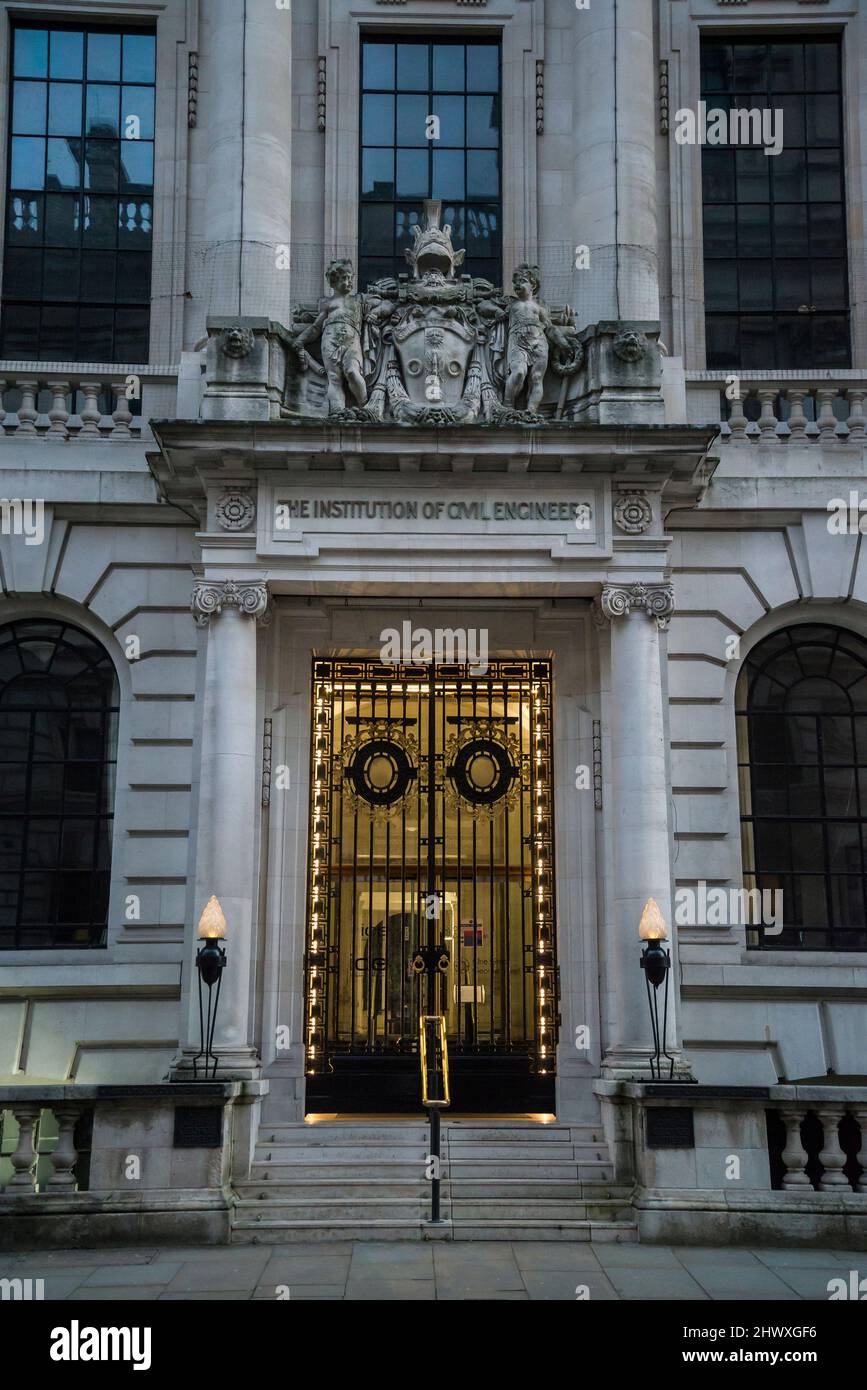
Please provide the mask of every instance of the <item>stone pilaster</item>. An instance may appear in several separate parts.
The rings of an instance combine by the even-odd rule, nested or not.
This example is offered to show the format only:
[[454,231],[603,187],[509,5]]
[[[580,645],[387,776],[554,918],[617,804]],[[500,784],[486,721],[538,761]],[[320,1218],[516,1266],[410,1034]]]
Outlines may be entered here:
[[227,965],[222,978],[214,1049],[219,1058],[219,1079],[257,1077],[261,1065],[252,1038],[252,1013],[256,871],[257,793],[260,758],[260,744],[257,711],[257,627],[268,618],[269,594],[262,580],[198,581],[191,601],[196,624],[207,629],[199,794],[194,873],[195,895],[187,942],[184,989],[186,1031],[173,1073],[186,1080],[193,1055],[199,1051],[200,1037],[195,955],[197,918],[213,893],[219,898],[227,923]]
[[[606,910],[606,936],[601,945],[604,967],[604,1031],[603,1074],[616,1078],[648,1076],[652,1037],[638,931],[643,906],[649,897],[655,898],[671,931],[671,876],[668,815],[668,786],[660,640],[660,631],[666,628],[674,607],[672,587],[664,582],[606,583],[595,607],[598,624],[610,627],[611,659],[610,692],[611,789],[612,895]],[[677,1047],[677,976],[674,967],[669,976],[667,1047],[670,1053]]]

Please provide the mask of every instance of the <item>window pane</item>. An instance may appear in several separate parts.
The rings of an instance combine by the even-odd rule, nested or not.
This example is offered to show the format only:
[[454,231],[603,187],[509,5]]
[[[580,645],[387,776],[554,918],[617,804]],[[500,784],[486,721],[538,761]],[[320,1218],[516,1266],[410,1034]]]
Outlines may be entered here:
[[810,150],[807,157],[809,178],[810,199],[814,202],[823,200],[828,201],[835,200],[839,202],[842,196],[841,162],[839,152],[828,150]]
[[740,301],[741,305],[749,304],[752,310],[772,309],[774,292],[772,265],[771,261],[753,260],[745,260],[740,263],[738,277]]
[[[397,142],[402,146],[417,146],[426,148],[430,143],[427,138],[427,122],[431,103],[427,97],[398,95],[397,100]],[[383,141],[378,143],[393,143],[393,136],[391,141]]]
[[116,34],[98,33],[91,32],[88,36],[87,45],[87,76],[89,81],[101,81],[118,82],[121,76],[120,67],[120,36]]
[[809,206],[810,248],[815,256],[843,256],[845,252],[845,228],[840,216],[840,209],[838,205],[817,203]]
[[772,45],[770,58],[771,86],[776,91],[802,91],[804,86],[804,71],[803,46],[798,43],[782,43]]
[[12,299],[39,299],[41,293],[42,251],[34,250],[16,249],[9,251],[6,260],[4,283],[4,290]]
[[839,145],[841,139],[839,98],[835,95],[816,95],[806,97],[806,126],[808,143],[813,146]]
[[124,140],[135,139],[153,140],[154,136],[154,89],[150,87],[126,86],[122,90],[121,115],[121,133]]
[[9,198],[8,209],[7,240],[10,245],[26,245],[40,242],[43,234],[43,199],[41,195],[14,195]]
[[440,95],[432,98],[432,114],[438,117],[440,123],[439,140],[435,142],[437,147],[461,146],[465,145],[464,96],[444,96]]
[[769,74],[768,58],[769,54],[768,46],[760,43],[742,43],[734,45],[734,86],[736,90],[747,92],[757,92],[765,90],[768,86]]
[[407,91],[427,91],[429,86],[428,46],[424,44],[402,44],[397,45],[397,89]]
[[363,46],[363,83],[366,88],[388,89],[394,87],[395,75],[395,45],[365,42]]
[[817,41],[808,43],[805,48],[805,64],[806,90],[811,91],[834,91],[839,89],[840,82],[839,61],[839,45],[835,42],[821,42]]
[[[463,200],[465,194],[464,155],[462,151],[435,151],[433,158],[432,197],[440,199],[454,198]],[[497,190],[478,189],[478,192],[483,193]]]
[[498,96],[469,96],[467,100],[467,141],[470,145],[499,148],[500,136],[499,100]]
[[51,78],[72,79],[79,79],[83,76],[84,34],[65,31],[52,31],[50,42],[50,74]]
[[454,92],[463,91],[465,82],[465,51],[463,45],[450,45],[434,44],[433,49],[433,87],[435,91]]
[[151,246],[153,226],[153,211],[152,202],[146,198],[124,197],[118,205],[118,241],[121,249],[143,249]]
[[466,48],[466,84],[468,92],[480,92],[495,93],[499,91],[499,54],[498,47],[494,45],[481,45],[469,44]]
[[82,257],[82,297],[85,302],[96,303],[113,303],[115,299],[115,255],[107,252],[85,252]]
[[114,360],[122,362],[142,363],[147,361],[149,352],[148,335],[149,314],[145,310],[119,309],[116,313],[115,334],[115,351]]
[[810,262],[806,260],[779,260],[776,265],[776,299],[777,307],[782,310],[797,310],[804,306],[809,307],[810,299]]
[[363,151],[361,188],[362,196],[369,196],[381,198],[390,198],[394,196],[394,152],[390,150],[368,149]]
[[75,359],[75,344],[76,310],[72,308],[49,308],[42,309],[41,320],[41,356],[48,360],[59,361]]
[[724,312],[738,309],[738,291],[737,262],[720,260],[707,263],[705,269],[705,303],[708,311]]
[[12,303],[10,298],[6,302],[2,328],[3,356],[19,360],[35,360],[39,358],[39,309]]
[[46,134],[46,118],[47,84],[42,82],[24,81],[16,81],[13,85],[12,129],[14,134],[31,135]]
[[86,145],[86,156],[85,187],[97,191],[116,191],[118,184],[118,162],[119,154],[118,143],[113,140],[87,140]]
[[[769,257],[772,249],[771,232],[771,211],[768,205],[761,204],[749,204],[738,207],[738,230],[737,251],[741,257]],[[733,240],[730,244],[730,254],[734,244]]]
[[110,138],[117,138],[119,134],[119,115],[120,87],[108,84],[88,84],[86,99],[86,134]]
[[124,141],[120,147],[120,192],[125,193],[142,193],[152,191],[154,180],[154,147],[152,142]]
[[78,145],[74,146],[70,141],[52,137],[47,143],[47,164],[46,185],[47,189],[77,189],[81,183],[81,169]]
[[394,119],[394,98],[390,95],[364,95],[362,103],[362,144],[367,145],[390,145],[394,143],[395,124]]
[[105,309],[84,309],[80,310],[79,351],[82,361],[105,362],[111,361],[114,355],[113,346],[113,328],[111,315],[106,313]]
[[50,90],[49,111],[49,133],[53,135],[70,136],[80,136],[82,127],[82,85],[75,83],[53,83]]
[[43,295],[46,300],[77,301],[80,293],[78,255],[76,251],[54,249],[45,251],[44,262]]
[[47,77],[48,49],[48,33],[42,30],[16,29],[15,40],[14,75],[20,77]]
[[119,254],[117,271],[118,277],[117,285],[118,289],[117,298],[128,303],[147,303],[150,298],[150,256],[146,254]]
[[123,55],[123,79],[127,82],[153,82],[155,78],[155,56],[156,42],[153,35],[123,35],[122,51]]
[[415,150],[397,149],[397,175],[396,192],[398,197],[428,197],[429,181],[428,150]]
[[19,189],[42,189],[45,185],[45,140],[27,137],[14,137],[11,142],[11,187]]
[[85,196],[85,219],[83,243],[88,248],[115,248],[118,224],[118,204],[116,199],[112,197]]
[[[773,211],[773,220],[774,242],[777,254],[782,255],[805,255],[808,249],[807,228],[807,208],[800,204],[777,204]],[[770,251],[770,235],[768,241],[768,251]]]

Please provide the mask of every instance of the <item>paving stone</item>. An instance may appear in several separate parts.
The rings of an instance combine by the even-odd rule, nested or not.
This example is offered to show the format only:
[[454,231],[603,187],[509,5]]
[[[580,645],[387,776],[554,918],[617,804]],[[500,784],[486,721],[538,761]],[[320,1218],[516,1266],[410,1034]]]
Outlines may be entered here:
[[[343,1301],[346,1285],[342,1282],[337,1284],[304,1284],[292,1289],[290,1302],[320,1300]],[[262,1301],[273,1300],[273,1296],[263,1286],[254,1290],[253,1301]]]
[[[287,1284],[291,1286],[306,1284],[326,1284],[345,1283],[348,1275],[350,1266],[348,1257],[328,1258],[311,1258],[301,1261],[296,1260],[290,1256],[281,1256],[272,1259],[255,1281],[256,1287],[281,1284]],[[385,1274],[387,1269],[380,1271]]]
[[261,1263],[251,1267],[248,1263],[236,1263],[222,1266],[216,1263],[203,1268],[201,1262],[194,1262],[183,1265],[168,1285],[168,1292],[203,1292],[247,1288],[249,1293],[261,1282],[261,1276],[269,1258],[267,1254],[262,1257]]
[[516,1242],[511,1247],[515,1261],[522,1272],[529,1270],[560,1271],[582,1270],[599,1273],[601,1267],[595,1253],[595,1247],[586,1242],[574,1243],[553,1241],[549,1242]]
[[112,1283],[118,1286],[128,1285],[142,1287],[155,1284],[168,1285],[182,1267],[179,1261],[133,1266],[117,1266],[96,1268],[85,1283],[95,1286],[105,1286]]
[[789,1300],[796,1297],[788,1283],[771,1270],[758,1263],[752,1268],[723,1264],[695,1263],[690,1268],[690,1273],[709,1297],[716,1299],[744,1300],[748,1302],[769,1299]]
[[[619,1296],[610,1282],[603,1274],[583,1271],[573,1274],[563,1270],[527,1269],[522,1273],[531,1300],[585,1302],[617,1300]],[[586,1287],[590,1297],[578,1299],[576,1293],[578,1286]]]
[[68,1295],[66,1301],[156,1301],[163,1293],[163,1285],[147,1286],[126,1286],[102,1287],[86,1285],[78,1288]]
[[407,1301],[434,1300],[438,1295],[438,1287],[433,1279],[421,1280],[402,1278],[390,1279],[370,1278],[360,1278],[346,1284],[345,1301]]
[[708,1296],[698,1283],[683,1268],[662,1270],[657,1266],[652,1270],[620,1267],[607,1269],[606,1274],[615,1290],[622,1299],[651,1300],[656,1301],[707,1300]]
[[[835,1264],[824,1267],[812,1266],[780,1266],[777,1271],[779,1279],[794,1292],[791,1296],[825,1301],[831,1301],[828,1286],[829,1280],[842,1278],[848,1286],[847,1271]],[[862,1256],[863,1273],[861,1277],[867,1276],[867,1260]]]
[[248,1289],[231,1291],[222,1290],[178,1292],[167,1291],[160,1294],[158,1301],[250,1301],[252,1291]]

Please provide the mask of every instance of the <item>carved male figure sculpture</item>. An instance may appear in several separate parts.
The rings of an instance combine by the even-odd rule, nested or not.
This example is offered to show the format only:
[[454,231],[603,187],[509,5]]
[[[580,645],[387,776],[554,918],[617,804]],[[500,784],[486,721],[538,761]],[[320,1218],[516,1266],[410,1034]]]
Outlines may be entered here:
[[352,293],[353,269],[350,260],[332,260],[326,272],[326,278],[333,291],[332,297],[325,301],[315,320],[292,340],[299,357],[304,344],[321,336],[321,353],[328,382],[327,395],[330,415],[346,409],[345,385],[347,385],[357,405],[363,407],[367,401],[367,390],[364,378],[361,336],[363,322],[364,296]]

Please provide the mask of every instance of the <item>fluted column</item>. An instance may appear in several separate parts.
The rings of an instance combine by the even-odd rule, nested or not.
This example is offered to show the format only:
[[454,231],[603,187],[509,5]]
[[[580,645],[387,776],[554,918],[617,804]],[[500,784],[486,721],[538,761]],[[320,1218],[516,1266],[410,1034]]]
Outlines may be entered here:
[[[610,821],[612,881],[607,916],[608,932],[603,942],[605,1040],[602,1071],[613,1077],[648,1076],[652,1036],[638,930],[643,907],[650,896],[655,899],[672,934],[666,745],[659,632],[667,626],[674,605],[672,587],[666,584],[606,584],[596,605],[597,622],[610,625],[611,659],[610,719],[612,812]],[[676,1011],[677,978],[675,969],[670,970],[666,1047],[670,1053],[677,1045]]]
[[618,0],[618,4],[595,3],[572,14],[575,148],[573,225],[576,242],[590,247],[590,270],[576,270],[573,276],[573,301],[581,324],[617,319],[658,320],[659,314],[658,251],[656,187],[657,74],[653,28],[655,6],[647,0]]
[[174,1072],[183,1076],[199,1046],[199,1018],[195,956],[197,919],[211,895],[218,896],[226,919],[228,963],[222,977],[214,1049],[220,1060],[218,1078],[256,1076],[260,1064],[252,1038],[251,1001],[253,991],[257,793],[261,769],[257,703],[257,626],[268,618],[269,594],[262,580],[231,580],[197,582],[191,605],[197,624],[208,629],[207,642],[195,873],[195,900],[187,947],[187,1035]]

